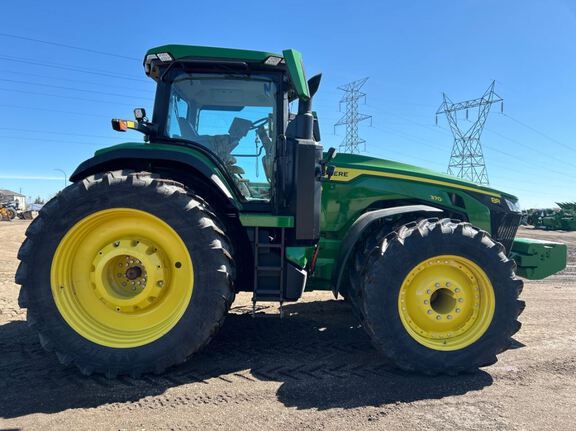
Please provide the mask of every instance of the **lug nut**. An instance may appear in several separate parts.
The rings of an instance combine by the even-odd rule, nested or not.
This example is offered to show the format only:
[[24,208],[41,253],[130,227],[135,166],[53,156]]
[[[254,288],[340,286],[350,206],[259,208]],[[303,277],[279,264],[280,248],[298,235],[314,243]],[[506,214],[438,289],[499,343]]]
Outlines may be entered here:
[[458,301],[459,302],[461,303],[465,301],[464,300],[463,298],[459,298]]
[[446,282],[446,287],[449,287],[451,285],[450,282]]
[[456,310],[456,313],[459,313],[461,310],[458,308],[456,308],[455,312]]
[[439,315],[437,315],[436,318],[437,320],[441,320],[441,316]]
[[428,314],[432,314],[433,312],[430,308],[427,312]]
[[435,283],[435,287],[438,288],[440,287],[440,283]]
[[450,320],[452,319],[452,316],[451,315],[447,315],[447,319]]
[[426,292],[427,294],[431,294],[431,290],[429,288]]
[[456,288],[455,291],[457,293],[461,292],[460,291],[460,288]]
[[424,304],[428,304],[430,302],[428,300],[424,300]]
[[158,287],[163,287],[164,283],[163,280],[159,280],[157,283]]

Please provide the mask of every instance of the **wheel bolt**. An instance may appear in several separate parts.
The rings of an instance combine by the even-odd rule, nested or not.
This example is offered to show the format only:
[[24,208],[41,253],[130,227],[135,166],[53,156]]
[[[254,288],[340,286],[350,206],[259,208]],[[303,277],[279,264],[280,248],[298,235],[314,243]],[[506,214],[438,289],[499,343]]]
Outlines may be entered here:
[[452,316],[451,315],[447,315],[447,319],[450,320],[452,319]]
[[163,280],[159,280],[157,283],[158,287],[163,287],[164,283]]
[[456,310],[456,313],[459,313],[461,310],[458,308],[456,308],[455,312]]
[[427,312],[428,314],[432,314],[433,312],[430,308]]
[[429,288],[426,292],[427,294],[431,294],[431,290]]
[[119,243],[121,242],[117,241],[113,243],[114,247],[117,247],[121,244]]
[[450,282],[446,282],[446,287],[449,287],[450,286]]
[[441,320],[441,316],[439,315],[437,315],[436,318],[437,320]]
[[428,304],[430,302],[428,300],[424,300],[424,304]]
[[458,293],[460,292],[460,288],[455,288],[455,292]]
[[435,286],[437,288],[441,287],[440,286],[440,283],[436,283]]
[[458,301],[459,302],[461,303],[465,301],[464,300],[463,298],[459,298]]

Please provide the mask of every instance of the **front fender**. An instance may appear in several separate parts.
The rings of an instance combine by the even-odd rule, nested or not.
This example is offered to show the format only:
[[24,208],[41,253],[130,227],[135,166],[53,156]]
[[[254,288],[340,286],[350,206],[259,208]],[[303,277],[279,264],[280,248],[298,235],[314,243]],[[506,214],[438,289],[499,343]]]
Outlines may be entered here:
[[409,205],[405,206],[394,207],[367,212],[358,217],[352,225],[344,238],[340,247],[340,254],[335,267],[335,273],[333,277],[335,281],[333,288],[333,294],[337,297],[342,281],[343,276],[355,245],[361,238],[363,233],[374,223],[383,218],[401,214],[414,213],[440,213],[444,210],[435,207],[424,205]]

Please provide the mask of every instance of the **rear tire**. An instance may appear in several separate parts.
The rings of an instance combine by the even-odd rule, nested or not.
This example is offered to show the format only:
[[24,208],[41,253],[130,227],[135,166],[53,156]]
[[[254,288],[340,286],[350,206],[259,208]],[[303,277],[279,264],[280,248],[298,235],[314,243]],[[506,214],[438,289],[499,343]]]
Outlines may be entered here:
[[[22,285],[19,301],[21,307],[28,308],[28,325],[38,332],[41,344],[46,350],[54,352],[64,365],[74,364],[83,374],[100,373],[110,377],[127,374],[135,376],[150,372],[161,373],[168,367],[182,362],[206,345],[219,329],[234,298],[234,265],[231,245],[210,205],[181,184],[146,173],[119,171],[94,175],[68,187],[43,207],[26,232],[27,237],[18,254],[20,262],[15,281]],[[112,266],[122,266],[124,257],[131,263],[141,261],[129,255],[115,256],[113,247],[123,247],[126,241],[126,247],[142,247],[142,265],[131,272],[115,269],[101,277],[90,276],[103,282],[80,283],[77,273],[71,278],[67,275],[83,262],[72,261],[77,254],[96,255],[95,259],[111,258]],[[161,227],[152,235],[160,239],[155,243],[148,238],[143,224],[130,223],[119,240],[109,245],[99,244],[95,236],[79,236],[75,243],[68,239],[76,231],[78,235],[99,229],[97,225],[82,225],[100,214],[108,215],[98,235],[104,238],[107,231],[122,223],[126,226],[126,216],[139,215]],[[172,260],[173,249],[159,250],[147,244],[162,243],[162,237],[174,235],[174,244],[181,244],[182,259]],[[117,292],[121,288],[116,276],[128,283],[127,291]],[[66,254],[62,252],[61,244],[77,244]],[[142,280],[142,292],[133,287],[133,295],[128,288]],[[167,311],[172,305],[182,312],[174,314]],[[144,266],[153,256],[158,265]],[[61,279],[62,286],[53,285],[56,279]],[[98,247],[89,251],[91,240]],[[136,300],[144,291],[149,296]],[[98,257],[98,250],[104,250],[104,257]],[[90,271],[94,272],[98,264],[93,264]],[[93,295],[101,289],[105,294]],[[59,288],[68,293],[61,296]],[[154,321],[152,316],[161,316]]]
[[496,362],[496,355],[509,348],[512,336],[521,326],[517,319],[524,307],[524,302],[517,299],[524,283],[514,276],[515,263],[506,257],[504,248],[486,233],[467,223],[461,223],[446,219],[430,219],[406,225],[383,238],[378,245],[359,250],[350,274],[353,303],[365,329],[378,349],[401,369],[428,374],[455,374],[473,371],[479,367],[490,365]]

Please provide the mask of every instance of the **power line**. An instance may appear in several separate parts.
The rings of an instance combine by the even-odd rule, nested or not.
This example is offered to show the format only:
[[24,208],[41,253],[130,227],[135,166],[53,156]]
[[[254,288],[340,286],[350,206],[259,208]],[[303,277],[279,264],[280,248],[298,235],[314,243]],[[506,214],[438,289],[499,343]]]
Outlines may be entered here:
[[18,141],[22,140],[38,142],[46,142],[66,144],[75,144],[95,146],[102,145],[99,143],[94,143],[74,141],[65,141],[53,139],[39,138],[29,138],[18,136],[0,136],[1,139],[13,139]]
[[98,94],[117,97],[130,98],[134,98],[150,100],[151,99],[139,96],[135,96],[123,94],[103,92],[102,91],[82,89],[71,87],[40,83],[33,82],[29,81],[0,78],[0,81],[29,85],[45,87],[67,90],[90,93],[94,94]]
[[56,42],[49,41],[28,37],[21,36],[7,33],[0,32],[0,36],[10,38],[28,41],[64,48],[87,52],[102,55],[125,59],[138,61],[142,61],[142,59],[98,50],[70,45]]
[[32,65],[56,69],[89,74],[111,78],[128,80],[140,82],[149,82],[145,80],[136,78],[125,75],[116,74],[98,69],[89,69],[56,63],[39,62],[33,59],[29,59],[4,55],[0,55],[0,60]]
[[[0,74],[11,74],[21,76],[28,76],[38,78],[53,80],[63,80],[69,83],[75,83],[92,85],[97,86],[101,86],[105,85],[106,88],[117,88],[125,90],[129,90],[138,92],[150,90],[150,87],[147,89],[131,87],[127,87],[124,85],[111,85],[108,83],[89,81],[77,79],[70,79],[69,77],[60,75],[61,76],[47,76],[44,74],[38,74],[21,71],[5,70],[0,70]],[[154,81],[141,81],[151,85]]]
[[32,129],[18,128],[4,127],[0,127],[0,130],[4,130],[21,132],[28,133],[37,133],[46,134],[61,135],[70,136],[85,137],[103,139],[118,139],[118,136],[108,136],[98,135],[84,134],[68,132],[58,132],[43,130]]
[[503,113],[503,115],[511,120],[524,127],[538,134],[552,142],[553,142],[563,147],[572,151],[576,151],[576,149],[564,143],[559,141],[556,139],[537,129],[521,121],[514,118],[509,115]]
[[340,147],[346,153],[360,153],[360,145],[364,144],[364,152],[366,149],[365,140],[359,137],[358,132],[358,123],[362,121],[370,119],[372,125],[372,116],[364,114],[358,112],[358,102],[361,98],[365,100],[366,94],[360,91],[361,88],[369,78],[368,77],[337,87],[341,90],[345,92],[340,101],[340,107],[344,102],[346,105],[346,112],[334,125],[334,130],[337,126],[346,125],[346,135],[344,140]]
[[4,105],[0,105],[0,108],[20,109],[40,111],[57,113],[62,114],[85,116],[103,118],[110,118],[109,116],[84,112],[77,112],[58,110],[49,108],[45,108],[26,106],[22,106],[10,105],[6,104]]
[[71,96],[60,95],[43,93],[39,92],[29,91],[16,89],[12,89],[0,88],[0,91],[15,92],[25,94],[37,95],[51,97],[62,98],[66,99],[84,101],[94,103],[105,103],[109,105],[116,105],[133,106],[132,104],[113,101],[99,100],[83,98]]

